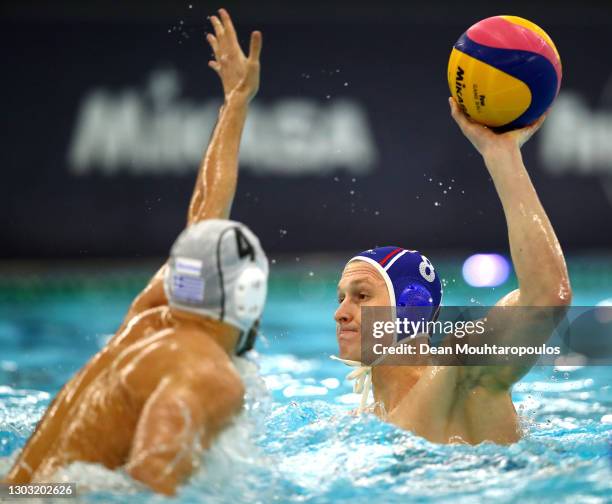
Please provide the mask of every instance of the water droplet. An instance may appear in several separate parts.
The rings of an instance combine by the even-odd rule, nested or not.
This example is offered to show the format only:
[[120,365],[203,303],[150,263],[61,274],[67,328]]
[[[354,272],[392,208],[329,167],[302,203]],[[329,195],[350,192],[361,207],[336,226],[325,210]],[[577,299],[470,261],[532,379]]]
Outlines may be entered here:
[[427,180],[430,182],[432,182],[432,178],[431,177]]
[[295,260],[297,262],[301,261],[300,260],[300,257],[296,257]]
[[440,203],[436,201],[435,203],[434,201],[434,206],[438,207],[442,205]]
[[476,301],[476,299],[472,297],[471,299],[470,297],[470,302],[475,303]]
[[374,213],[374,214],[378,216],[380,213],[377,209]]
[[331,95],[326,95],[326,99],[328,99],[328,101],[331,97]]
[[193,8],[193,5],[191,4],[189,4],[188,8],[191,9]]
[[271,264],[276,264],[276,259],[271,259]]
[[456,179],[451,179],[451,183],[452,181],[454,184],[455,180]]
[[443,185],[442,182],[439,182],[438,185],[441,186]]
[[314,272],[312,271],[310,271],[309,274],[310,277],[313,277],[314,276]]
[[465,191],[463,190],[461,190],[461,194],[465,194]]
[[287,235],[287,230],[283,229],[280,229],[279,232],[281,237],[282,237]]
[[351,182],[355,183],[356,182],[356,178],[352,178],[351,181]]
[[349,83],[348,85],[348,82],[344,82],[344,87],[348,87]]
[[349,192],[352,196],[353,194],[354,196],[355,192],[354,190],[350,190]]
[[447,190],[445,190],[444,189],[443,194],[447,194]]
[[336,182],[339,182],[339,177],[335,176],[333,180]]

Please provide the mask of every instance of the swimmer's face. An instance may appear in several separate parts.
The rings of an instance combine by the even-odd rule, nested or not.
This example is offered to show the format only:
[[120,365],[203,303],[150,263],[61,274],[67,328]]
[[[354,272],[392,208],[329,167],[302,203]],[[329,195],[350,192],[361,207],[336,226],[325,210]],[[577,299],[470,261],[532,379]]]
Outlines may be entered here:
[[341,358],[359,361],[361,357],[361,306],[390,306],[390,300],[385,281],[372,265],[364,261],[357,260],[350,263],[345,267],[338,285],[338,298],[339,306],[335,313],[334,318],[336,322],[336,335],[339,348],[339,353]]

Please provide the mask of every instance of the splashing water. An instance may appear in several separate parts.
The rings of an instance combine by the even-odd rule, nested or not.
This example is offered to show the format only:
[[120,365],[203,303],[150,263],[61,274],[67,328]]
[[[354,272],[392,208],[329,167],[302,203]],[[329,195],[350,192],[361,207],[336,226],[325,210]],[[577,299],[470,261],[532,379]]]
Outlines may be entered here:
[[[542,503],[609,502],[611,484],[612,393],[610,368],[572,366],[557,372],[550,368],[535,368],[514,388],[513,397],[525,431],[525,438],[510,447],[484,443],[478,446],[434,444],[370,416],[353,417],[348,412],[359,402],[344,379],[345,367],[326,359],[333,349],[333,285],[328,296],[308,296],[308,303],[273,284],[259,348],[262,353],[235,360],[247,388],[245,410],[202,457],[201,466],[173,500],[153,494],[129,478],[122,470],[110,471],[96,464],[74,463],[55,474],[58,481],[77,481],[80,501],[114,503],[135,502],[278,503],[428,503],[525,502]],[[0,361],[13,363],[0,368],[0,383],[21,383],[20,388],[0,385],[0,477],[5,474],[59,387],[106,339],[98,336],[77,344],[69,325],[36,325],[31,321],[37,316],[46,321],[59,312],[84,334],[102,334],[79,297],[72,305],[61,304],[0,309],[0,342],[4,351]],[[35,326],[37,345],[25,356],[16,341],[25,341]],[[116,296],[104,313],[122,313],[127,301]],[[318,271],[303,288],[319,289],[322,274]],[[478,299],[484,303],[490,301],[483,292]]]

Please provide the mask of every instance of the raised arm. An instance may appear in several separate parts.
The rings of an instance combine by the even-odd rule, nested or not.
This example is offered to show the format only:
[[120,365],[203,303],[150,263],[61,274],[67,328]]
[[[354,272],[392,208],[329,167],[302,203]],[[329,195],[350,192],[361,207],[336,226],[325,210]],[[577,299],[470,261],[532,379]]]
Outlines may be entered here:
[[188,224],[209,218],[229,218],[232,203],[236,189],[240,141],[247,113],[249,103],[258,91],[260,71],[259,59],[262,41],[261,33],[257,31],[251,34],[249,56],[245,56],[240,47],[235,30],[230,17],[224,9],[220,9],[220,18],[212,15],[211,20],[215,34],[207,34],[207,39],[213,50],[215,59],[209,62],[209,66],[220,76],[224,92],[224,103],[219,112],[219,118],[200,168],[194,191],[189,208]]
[[[492,309],[493,320],[488,320],[487,326],[503,327],[503,333],[497,330],[495,343],[502,342],[516,345],[533,344],[534,332],[545,342],[554,327],[552,323],[553,307],[562,307],[554,311],[556,316],[570,304],[572,296],[568,274],[562,250],[552,226],[543,208],[523,162],[520,149],[541,126],[545,117],[528,127],[498,135],[488,128],[470,121],[460,110],[453,99],[449,98],[452,116],[462,131],[482,156],[502,204],[507,224],[511,256],[518,281],[519,288],[503,297],[495,306],[502,307],[535,307],[527,310],[508,310],[502,315],[503,310]],[[496,367],[485,369],[501,381],[501,385],[509,386],[520,378],[531,367],[528,365],[514,368]]]
[[[206,219],[218,218],[225,219],[229,218],[237,183],[240,140],[246,119],[249,104],[258,91],[260,75],[260,65],[259,60],[262,42],[261,32],[256,31],[251,34],[249,54],[247,58],[240,48],[234,26],[228,13],[220,8],[219,15],[210,17],[215,33],[206,35],[214,54],[214,60],[209,61],[209,65],[220,77],[224,93],[224,102],[219,112],[219,117],[200,167],[188,210],[187,225]],[[142,292],[136,297],[125,318],[122,328],[136,315],[150,308],[162,305],[167,302],[163,287],[165,264],[154,276]]]

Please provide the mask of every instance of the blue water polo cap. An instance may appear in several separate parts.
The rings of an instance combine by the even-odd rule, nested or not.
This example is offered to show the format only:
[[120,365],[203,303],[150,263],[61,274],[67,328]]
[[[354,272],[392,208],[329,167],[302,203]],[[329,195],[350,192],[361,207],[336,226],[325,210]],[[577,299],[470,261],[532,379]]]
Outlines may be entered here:
[[429,319],[435,319],[438,313],[438,309],[441,303],[443,291],[440,279],[429,259],[417,251],[393,246],[386,246],[372,249],[361,252],[349,260],[349,263],[359,260],[372,264],[382,276],[386,283],[391,304],[399,308],[415,306],[431,307]]

